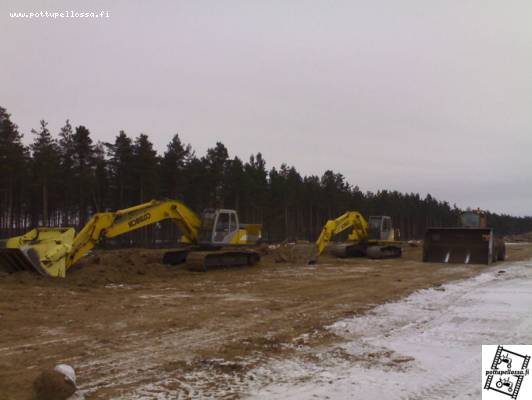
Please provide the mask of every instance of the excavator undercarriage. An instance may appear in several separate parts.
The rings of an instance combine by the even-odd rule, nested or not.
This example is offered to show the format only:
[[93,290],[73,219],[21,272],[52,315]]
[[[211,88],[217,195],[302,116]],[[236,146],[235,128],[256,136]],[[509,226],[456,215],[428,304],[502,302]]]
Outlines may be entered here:
[[372,259],[376,259],[397,258],[402,256],[402,247],[395,242],[377,241],[362,241],[357,243],[350,243],[346,242],[334,243],[329,244],[327,249],[330,254],[340,258],[365,257]]
[[187,263],[188,270],[205,272],[209,270],[229,267],[252,266],[260,263],[260,254],[251,249],[232,249],[204,251],[197,251],[194,249],[179,249],[166,251],[163,256],[162,263],[169,265],[178,265]]

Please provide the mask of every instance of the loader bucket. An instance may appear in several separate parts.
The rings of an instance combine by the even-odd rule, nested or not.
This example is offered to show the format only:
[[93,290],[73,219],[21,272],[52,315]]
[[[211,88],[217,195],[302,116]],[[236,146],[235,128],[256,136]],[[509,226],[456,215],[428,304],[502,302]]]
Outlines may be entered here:
[[463,264],[490,264],[493,259],[492,255],[493,251],[493,231],[489,228],[429,228],[426,232],[423,247],[423,262],[429,262]]
[[66,267],[67,258],[70,253],[75,233],[74,228],[36,228],[21,236],[11,238],[0,242],[0,270],[11,273],[26,270],[36,272],[42,275],[54,277],[64,277],[66,272]]

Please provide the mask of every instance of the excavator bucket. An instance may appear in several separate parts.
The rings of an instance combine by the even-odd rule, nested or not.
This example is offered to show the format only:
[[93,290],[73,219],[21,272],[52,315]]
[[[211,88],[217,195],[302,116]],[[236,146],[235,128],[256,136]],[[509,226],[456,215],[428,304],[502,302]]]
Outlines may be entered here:
[[493,259],[493,233],[491,228],[429,228],[426,232],[423,247],[423,261],[428,262],[466,264],[490,264]]
[[9,273],[26,270],[36,272],[42,275],[56,277],[65,277],[67,257],[71,249],[74,238],[75,232],[74,228],[36,228],[23,235],[0,241],[0,269]]

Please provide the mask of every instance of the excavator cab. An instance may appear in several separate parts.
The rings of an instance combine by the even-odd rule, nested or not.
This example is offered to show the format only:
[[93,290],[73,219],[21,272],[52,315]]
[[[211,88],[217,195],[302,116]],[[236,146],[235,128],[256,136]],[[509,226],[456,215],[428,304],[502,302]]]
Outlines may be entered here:
[[239,228],[239,223],[238,216],[235,210],[225,209],[207,209],[202,213],[201,224],[198,242],[200,246],[215,247],[229,244],[237,233]]
[[[253,245],[260,239],[261,233],[261,224],[240,224],[237,212],[231,209],[205,209],[201,216],[201,223],[198,234],[198,239],[197,243],[201,249],[219,250],[223,247],[232,246]],[[189,269],[200,270],[206,270],[215,267],[223,267],[249,265],[253,265],[260,261],[260,255],[256,251],[243,249],[233,249],[219,251],[215,251],[205,256],[202,264],[197,268],[189,267]],[[175,257],[181,262],[180,257],[182,253],[180,250],[166,252],[162,262],[169,264],[175,264],[173,261]]]
[[370,216],[368,222],[368,240],[385,240],[394,241],[394,230],[392,225],[392,221],[390,216]]

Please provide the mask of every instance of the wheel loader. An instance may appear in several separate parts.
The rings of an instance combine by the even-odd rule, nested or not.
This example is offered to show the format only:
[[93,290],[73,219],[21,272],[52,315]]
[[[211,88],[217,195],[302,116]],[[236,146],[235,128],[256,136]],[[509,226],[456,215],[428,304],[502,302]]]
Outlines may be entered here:
[[[319,255],[327,248],[331,254],[341,258],[350,257],[366,257],[374,259],[401,257],[402,253],[401,243],[395,240],[395,231],[393,227],[391,217],[387,216],[370,216],[367,222],[360,212],[351,211],[346,213],[334,220],[327,221],[316,243]],[[332,241],[333,238],[352,227],[352,231],[348,234],[347,241],[337,242]]]
[[505,245],[503,239],[495,236],[493,229],[489,228],[488,226],[486,213],[478,209],[463,212],[460,216],[460,227],[448,227],[430,228],[426,231],[423,244],[423,261],[428,262],[466,264],[488,264],[505,259],[506,251]]
[[0,241],[0,269],[10,272],[22,270],[29,270],[53,277],[65,277],[67,270],[75,264],[103,239],[115,237],[164,220],[170,220],[177,225],[182,235],[181,242],[185,247],[166,252],[163,257],[163,263],[174,265],[185,263],[190,251],[203,250],[200,262],[203,270],[213,267],[253,265],[260,261],[260,253],[245,247],[257,243],[261,236],[261,224],[240,224],[237,211],[229,209],[207,209],[199,216],[184,204],[174,200],[153,200],[146,203],[114,212],[95,213],[77,235],[73,227],[47,228],[36,228],[23,235]]

